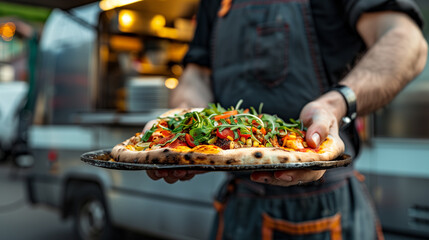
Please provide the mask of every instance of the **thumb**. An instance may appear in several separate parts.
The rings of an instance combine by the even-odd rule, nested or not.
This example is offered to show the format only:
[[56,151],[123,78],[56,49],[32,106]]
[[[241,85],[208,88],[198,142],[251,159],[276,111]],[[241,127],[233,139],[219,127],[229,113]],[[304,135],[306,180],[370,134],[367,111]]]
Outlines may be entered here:
[[306,141],[310,147],[315,148],[316,148],[320,145],[321,139],[321,137],[319,133],[315,132],[312,134],[308,134],[308,132],[307,131]]
[[307,129],[306,137],[306,141],[310,147],[315,148],[319,147],[319,146],[327,137],[329,133],[331,122],[326,119],[324,120],[320,118],[315,118],[311,124]]

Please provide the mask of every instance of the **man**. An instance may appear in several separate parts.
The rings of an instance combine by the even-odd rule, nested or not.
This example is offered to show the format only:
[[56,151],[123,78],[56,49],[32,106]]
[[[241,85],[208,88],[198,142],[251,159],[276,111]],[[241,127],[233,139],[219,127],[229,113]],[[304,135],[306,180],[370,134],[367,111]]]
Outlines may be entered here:
[[[196,32],[185,60],[186,68],[180,84],[172,96],[173,107],[204,107],[210,102],[219,102],[225,106],[232,106],[240,99],[244,100],[243,107],[258,106],[260,102],[264,102],[264,112],[278,115],[284,119],[300,118],[308,128],[306,140],[311,147],[316,147],[330,134],[338,135],[340,126],[344,126],[358,115],[368,114],[389,103],[400,90],[423,70],[427,55],[427,45],[419,28],[422,24],[420,12],[412,0],[277,0],[271,1],[249,0],[219,1],[201,1],[199,9]],[[219,239],[291,239],[295,237],[309,239],[374,239],[382,237],[374,211],[352,166],[344,169],[320,170],[299,170],[264,172],[254,172],[250,175],[235,173],[219,196],[215,205],[218,211],[217,227],[211,237]],[[162,178],[169,183],[192,178],[197,173],[188,171],[148,171],[148,175],[155,180]],[[346,151],[354,156],[358,150],[358,144],[351,131],[342,131],[341,136],[346,144]]]

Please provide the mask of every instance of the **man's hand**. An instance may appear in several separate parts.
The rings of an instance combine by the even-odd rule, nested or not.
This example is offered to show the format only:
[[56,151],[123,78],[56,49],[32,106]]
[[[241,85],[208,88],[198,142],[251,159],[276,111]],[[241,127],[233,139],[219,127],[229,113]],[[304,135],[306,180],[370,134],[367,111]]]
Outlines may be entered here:
[[[170,107],[175,108],[206,107],[208,103],[213,102],[213,96],[210,85],[210,70],[205,67],[199,66],[195,64],[188,64],[181,78],[178,86],[172,93],[170,100]],[[202,171],[171,170],[170,170],[148,170],[147,175],[154,180],[164,179],[164,181],[170,184],[179,181],[184,181],[192,179],[197,174],[205,173]],[[150,129],[156,120],[147,122],[142,132],[144,132]]]
[[155,180],[164,179],[164,181],[171,184],[176,182],[179,181],[184,181],[192,179],[196,174],[206,173],[203,171],[197,171],[177,170],[147,170],[147,174],[151,179]]
[[[300,117],[301,120],[308,129],[307,131],[306,140],[310,147],[316,148],[325,140],[328,135],[338,136],[339,132],[339,128],[338,121],[346,114],[346,103],[340,94],[336,92],[329,92],[318,99],[308,104],[302,109]],[[286,171],[254,172],[251,176],[251,180],[258,182],[281,186],[288,186],[299,185],[316,181],[322,177],[327,170],[288,170]]]
[[[164,181],[171,184],[176,182],[179,181],[184,181],[192,179],[196,174],[200,174],[205,172],[203,171],[196,171],[176,170],[147,170],[146,172],[149,177],[154,180],[164,179]],[[143,133],[150,129],[156,121],[157,120],[152,120],[147,123],[143,129]]]

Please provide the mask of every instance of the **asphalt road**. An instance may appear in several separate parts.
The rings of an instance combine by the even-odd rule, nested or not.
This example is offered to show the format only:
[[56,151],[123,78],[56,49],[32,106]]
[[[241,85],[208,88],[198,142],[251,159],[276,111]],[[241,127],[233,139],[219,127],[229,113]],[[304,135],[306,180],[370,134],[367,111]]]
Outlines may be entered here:
[[3,164],[0,167],[0,239],[5,240],[25,240],[32,239],[36,240],[41,239],[55,239],[70,240],[74,239],[71,221],[62,221],[58,213],[53,209],[41,206],[32,206],[27,202],[23,178],[25,172],[21,170],[18,173],[7,165]]
[[[30,205],[26,197],[24,178],[26,172],[22,170],[17,171],[6,164],[0,162],[0,240],[45,240],[49,239],[56,240],[74,240],[72,221],[70,220],[63,221],[56,210],[43,206]],[[130,240],[156,240],[156,239],[134,233],[126,233],[123,239]],[[418,240],[422,238],[415,238],[385,234],[385,240]]]
[[[55,209],[44,206],[30,204],[27,198],[25,187],[25,180],[26,171],[22,169],[18,170],[5,163],[0,163],[0,240],[75,240],[75,236],[73,232],[73,224],[71,219],[63,220]],[[124,232],[121,239],[124,240],[161,240],[156,238],[146,236],[130,232]]]

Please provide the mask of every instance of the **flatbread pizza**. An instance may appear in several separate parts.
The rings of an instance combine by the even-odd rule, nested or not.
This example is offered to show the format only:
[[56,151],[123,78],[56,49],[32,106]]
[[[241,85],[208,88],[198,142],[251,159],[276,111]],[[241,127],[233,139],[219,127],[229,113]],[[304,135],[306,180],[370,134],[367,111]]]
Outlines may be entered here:
[[236,107],[225,109],[218,104],[210,104],[208,108],[202,109],[174,109],[160,116],[148,131],[137,133],[132,137],[117,145],[112,149],[111,154],[114,160],[121,162],[151,164],[197,165],[235,165],[276,164],[302,162],[325,161],[333,160],[344,152],[344,144],[338,136],[329,135],[319,147],[315,149],[309,147],[305,140],[306,130],[300,121],[291,119],[288,123],[276,116],[261,113],[261,106],[258,113],[253,107],[246,109],[239,109],[239,102]]

